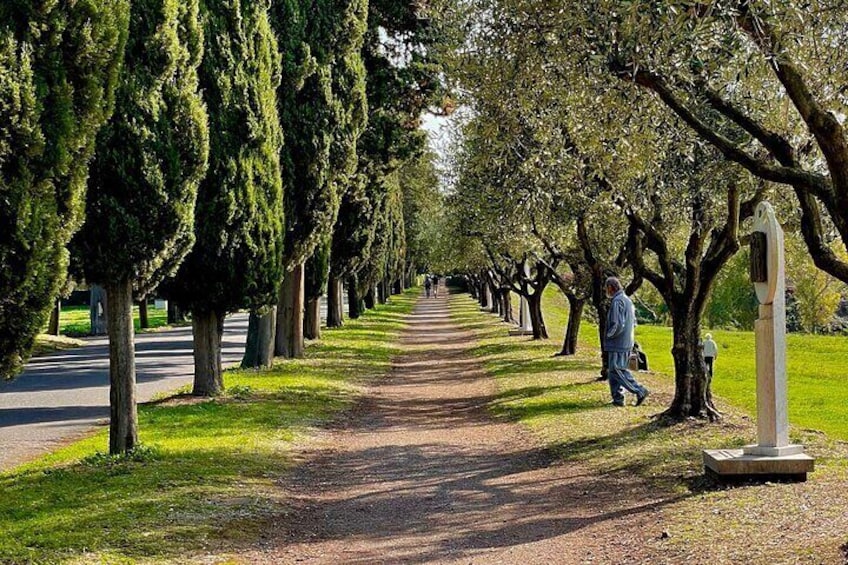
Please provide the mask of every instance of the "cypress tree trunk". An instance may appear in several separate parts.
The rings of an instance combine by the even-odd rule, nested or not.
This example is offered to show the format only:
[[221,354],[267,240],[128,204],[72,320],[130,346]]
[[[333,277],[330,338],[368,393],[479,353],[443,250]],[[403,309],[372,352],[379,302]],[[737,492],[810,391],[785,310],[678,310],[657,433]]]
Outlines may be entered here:
[[269,312],[263,315],[255,312],[251,312],[249,318],[248,332],[246,340],[245,353],[241,364],[241,368],[263,368],[272,366],[274,358],[274,346],[277,323],[276,308],[272,308]]
[[55,302],[51,313],[47,332],[49,335],[58,336],[60,335],[61,302],[61,298],[57,298]]
[[149,323],[147,298],[146,297],[139,300],[139,307],[140,329],[149,329],[150,326]]
[[281,285],[277,310],[275,349],[276,355],[288,358],[301,358],[304,354],[304,308],[305,290],[304,265],[300,264],[286,274]]
[[576,352],[577,341],[583,312],[585,305],[585,299],[581,299],[570,293],[566,294],[569,304],[569,316],[562,348],[561,352],[557,355],[565,356],[574,355]]
[[327,303],[327,328],[341,327],[343,323],[342,296],[342,284],[340,279],[331,272],[329,276],[328,284]]
[[320,312],[320,299],[309,299],[306,304],[304,320],[304,335],[305,339],[314,340],[320,339],[321,335]]
[[192,394],[196,396],[216,396],[221,394],[224,390],[222,374],[221,346],[223,332],[224,313],[212,311],[192,311],[192,321],[194,341],[194,360],[195,364],[194,379]]
[[534,340],[543,339],[547,339],[548,335],[543,316],[541,306],[541,302],[542,292],[536,292],[527,298],[530,312],[530,316]]
[[676,419],[684,419],[688,417],[706,417],[712,420],[718,419],[720,415],[713,402],[711,391],[711,383],[706,371],[700,347],[700,329],[703,306],[694,303],[671,308],[673,331],[673,341],[672,354],[675,365],[675,395],[671,405],[665,414]]
[[348,299],[349,319],[356,319],[360,317],[361,313],[361,300],[357,288],[357,281],[355,276],[350,276],[348,279]]
[[107,310],[109,342],[110,374],[110,437],[109,444],[110,454],[120,454],[132,450],[138,442],[138,424],[136,400],[136,379],[134,355],[133,299],[131,281],[127,279],[122,281],[107,285],[106,292],[110,305]]
[[376,300],[375,296],[376,294],[374,285],[370,286],[368,291],[363,298],[364,304],[365,309],[373,309],[376,304]]
[[400,280],[398,279],[393,283],[392,294],[401,294],[402,290],[402,285]]
[[382,279],[377,286],[377,299],[380,305],[386,304],[388,295],[387,288],[387,284],[386,279]]
[[167,321],[169,325],[174,324],[182,323],[186,321],[186,318],[184,313],[179,307],[174,300],[168,300],[167,311]]
[[108,298],[105,290],[100,285],[92,285],[90,291],[90,321],[91,335],[106,335],[107,331]]

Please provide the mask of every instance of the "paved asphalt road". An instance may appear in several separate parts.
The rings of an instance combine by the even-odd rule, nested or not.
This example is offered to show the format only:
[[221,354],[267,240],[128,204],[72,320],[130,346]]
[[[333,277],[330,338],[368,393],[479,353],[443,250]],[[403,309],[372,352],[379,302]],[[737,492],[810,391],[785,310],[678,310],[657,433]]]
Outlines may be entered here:
[[[109,415],[108,344],[106,338],[92,338],[87,346],[31,360],[22,374],[14,381],[0,384],[0,471],[55,448],[62,443],[91,430],[94,425],[106,423]],[[191,327],[136,335],[136,358],[139,401],[147,401],[158,393],[171,391],[192,382],[193,366]],[[227,318],[223,343],[223,358],[225,366],[239,362],[242,357],[247,326],[247,315],[241,314]]]

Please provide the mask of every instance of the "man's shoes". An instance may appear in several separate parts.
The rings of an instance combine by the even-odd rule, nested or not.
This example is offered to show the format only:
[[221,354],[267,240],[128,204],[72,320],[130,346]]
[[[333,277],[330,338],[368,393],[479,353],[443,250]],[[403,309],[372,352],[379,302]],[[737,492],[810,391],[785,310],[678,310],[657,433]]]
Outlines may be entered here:
[[646,388],[644,392],[642,395],[637,396],[637,399],[635,403],[635,406],[641,406],[650,394],[650,392]]
[[624,407],[625,405],[623,401],[621,402],[616,402],[614,401],[610,403],[611,406],[618,407]]

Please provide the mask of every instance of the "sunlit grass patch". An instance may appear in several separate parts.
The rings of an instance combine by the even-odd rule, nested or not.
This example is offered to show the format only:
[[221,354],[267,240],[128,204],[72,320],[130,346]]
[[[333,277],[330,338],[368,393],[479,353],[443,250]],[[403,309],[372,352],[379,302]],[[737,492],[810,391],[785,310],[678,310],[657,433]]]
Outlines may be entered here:
[[145,448],[134,457],[115,459],[99,454],[108,444],[105,430],[0,477],[0,563],[86,563],[187,562],[191,556],[208,551],[228,551],[253,540],[273,516],[284,511],[285,499],[275,484],[290,467],[293,444],[352,404],[368,382],[387,373],[393,357],[399,353],[398,338],[418,293],[412,290],[339,329],[325,330],[322,341],[308,345],[305,360],[279,360],[271,370],[226,372],[227,395],[206,401],[183,396],[163,398],[139,408],[140,438]]
[[[638,373],[637,378],[651,389],[652,395],[643,407],[611,407],[608,383],[596,381],[600,368],[597,327],[584,323],[576,356],[552,357],[559,350],[567,313],[565,302],[553,294],[546,296],[545,314],[552,340],[536,341],[507,335],[508,327],[491,314],[482,314],[476,302],[466,296],[454,295],[451,304],[452,317],[477,337],[471,349],[497,383],[497,392],[489,407],[496,417],[518,422],[530,428],[562,461],[586,470],[621,496],[621,504],[639,504],[647,500],[662,500],[662,520],[651,548],[667,562],[765,563],[786,562],[830,562],[846,548],[848,525],[848,446],[838,435],[848,424],[844,407],[832,406],[842,416],[830,422],[834,436],[793,426],[790,437],[807,446],[807,451],[817,457],[817,469],[808,483],[792,485],[752,485],[726,489],[703,476],[702,451],[707,448],[732,448],[755,442],[756,434],[753,412],[755,381],[739,378],[745,384],[735,389],[716,383],[715,394],[725,417],[721,423],[693,420],[672,424],[654,417],[670,404],[673,393],[673,376],[658,350],[671,345],[651,338],[664,335],[666,328],[640,327],[638,333],[651,357],[653,373]],[[741,344],[754,336],[735,335],[736,343],[718,333],[717,339],[730,343],[720,356],[728,368],[733,366],[734,354],[746,355]],[[813,419],[823,416],[794,403],[794,410],[806,410]],[[804,347],[796,344],[795,359],[808,354]],[[808,372],[817,370],[814,359],[808,358]],[[813,336],[796,336],[801,342],[820,339]],[[658,537],[663,528],[671,532],[667,539]],[[804,381],[796,376],[796,386]]]

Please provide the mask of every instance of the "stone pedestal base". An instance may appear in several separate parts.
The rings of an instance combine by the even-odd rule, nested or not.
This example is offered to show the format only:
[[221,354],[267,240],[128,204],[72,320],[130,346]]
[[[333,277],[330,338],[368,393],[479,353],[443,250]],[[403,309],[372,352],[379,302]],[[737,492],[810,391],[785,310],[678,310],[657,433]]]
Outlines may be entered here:
[[526,330],[518,328],[517,329],[513,329],[509,330],[509,335],[512,336],[532,336],[534,331],[530,330]]
[[[706,473],[724,479],[751,480],[749,479],[762,480],[805,481],[808,473],[814,471],[814,458],[803,453],[803,446],[788,446],[784,448],[760,448],[756,446],[750,446],[745,449],[707,450],[703,452],[704,465]],[[782,449],[790,452],[779,456],[771,456],[745,452],[755,447],[759,450],[775,450]]]

